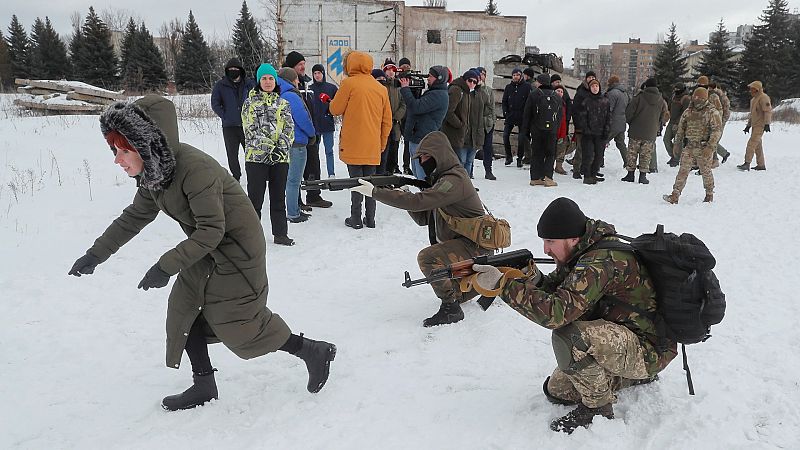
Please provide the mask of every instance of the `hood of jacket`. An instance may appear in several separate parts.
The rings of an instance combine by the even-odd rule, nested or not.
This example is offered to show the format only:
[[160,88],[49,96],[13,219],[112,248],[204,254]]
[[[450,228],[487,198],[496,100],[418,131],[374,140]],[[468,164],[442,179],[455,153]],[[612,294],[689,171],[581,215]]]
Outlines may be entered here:
[[437,65],[431,67],[429,71],[433,72],[436,77],[436,81],[428,88],[432,89],[436,88],[441,90],[443,85],[446,90],[448,83],[449,75],[449,71],[446,66]]
[[279,91],[277,88],[274,92],[281,94],[293,90],[299,94],[300,94],[297,88],[291,83],[280,77],[276,78],[277,87],[279,87]]
[[470,91],[469,87],[466,82],[461,76],[457,78],[452,81],[451,86],[456,86],[460,88],[466,94],[470,92]]
[[245,69],[239,59],[234,57],[228,60],[224,67],[225,73],[226,71],[224,78],[228,80],[233,84],[233,80],[230,80],[227,76],[227,70],[230,68],[238,68],[241,72],[241,77],[239,82],[241,83],[247,79],[247,73]]
[[434,131],[426,135],[420,142],[415,157],[418,158],[423,154],[428,155],[436,161],[436,169],[434,173],[434,178],[438,174],[444,173],[454,169],[456,167],[462,167],[460,162],[447,137],[442,131]]
[[144,165],[142,173],[138,177],[139,185],[151,190],[162,190],[168,187],[174,176],[175,164],[174,152],[180,147],[176,110],[172,102],[158,95],[147,95],[132,103],[117,102],[108,107],[100,117],[101,132],[105,135],[114,129],[122,134],[137,151],[143,160]]
[[322,74],[322,79],[320,83],[325,83],[327,80],[327,75],[324,67],[320,64],[317,64],[312,67],[312,79],[314,80],[312,84],[317,84],[318,82],[314,79],[313,78],[313,73],[317,71],[321,72]]
[[640,94],[645,101],[650,105],[660,105],[662,101],[662,97],[660,92],[657,87],[652,87],[652,86],[644,89]]
[[373,59],[369,54],[357,51],[350,51],[345,57],[345,63],[344,65],[345,71],[349,76],[360,75],[370,75],[373,67]]

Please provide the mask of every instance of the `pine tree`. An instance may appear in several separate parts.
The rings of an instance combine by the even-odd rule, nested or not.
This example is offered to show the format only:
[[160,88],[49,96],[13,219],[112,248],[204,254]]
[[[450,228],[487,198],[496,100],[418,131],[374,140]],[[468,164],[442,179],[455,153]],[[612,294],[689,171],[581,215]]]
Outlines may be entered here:
[[165,64],[163,56],[155,43],[152,35],[143,22],[141,23],[138,32],[137,58],[139,58],[142,76],[142,89],[148,91],[156,91],[161,89],[167,84],[167,77],[165,69]]
[[16,15],[12,15],[12,20],[8,30],[9,35],[6,39],[11,67],[11,74],[13,78],[30,78],[30,41],[24,28],[20,23]]
[[728,33],[722,20],[718,24],[717,30],[711,34],[708,43],[708,49],[702,53],[698,64],[692,68],[701,75],[705,75],[709,77],[727,92],[738,89],[735,68],[736,63],[732,59],[734,54],[727,41]]
[[11,65],[8,45],[2,32],[0,29],[0,92],[13,85],[13,78],[11,72]]
[[120,50],[119,73],[122,80],[122,84],[125,89],[129,89],[128,85],[130,76],[128,72],[129,67],[131,50],[137,38],[138,28],[133,18],[131,17],[126,26],[120,45]]
[[493,0],[488,0],[487,7],[486,5],[485,11],[487,15],[494,16],[500,15],[500,12],[495,1]]
[[739,62],[739,98],[742,104],[749,104],[749,95],[746,85],[755,80],[761,81],[764,87],[768,92],[774,104],[790,95],[793,90],[791,67],[787,63],[790,59],[793,50],[790,35],[791,22],[788,10],[787,0],[770,0],[768,7],[759,18],[762,23],[754,26],[752,35],[745,43],[745,49]]
[[89,7],[89,12],[80,30],[80,35],[78,39],[73,38],[70,48],[72,56],[75,75],[78,80],[100,87],[113,90],[117,85],[117,79],[118,61],[113,49],[110,30],[94,11],[93,7]]
[[664,43],[659,46],[653,66],[657,80],[659,89],[663,95],[667,95],[672,92],[674,84],[682,80],[687,71],[687,64],[685,59],[681,59],[681,45],[676,33],[676,25],[672,23],[669,30],[669,34]]
[[[791,48],[789,72],[795,74],[800,73],[800,20],[795,20],[794,23],[791,34]],[[790,93],[790,98],[800,98],[800,83],[793,83]]]
[[245,0],[242,4],[239,17],[234,27],[233,37],[233,41],[235,52],[238,56],[246,72],[247,76],[254,77],[259,66],[264,60],[264,46],[262,38],[255,21],[249,10]]
[[60,37],[53,27],[49,17],[46,17],[44,22],[37,17],[32,28],[30,56],[31,77],[37,79],[66,79],[71,73],[71,65],[67,53],[66,45]]
[[208,92],[214,81],[213,72],[213,63],[208,45],[205,41],[201,31],[194,18],[193,14],[190,9],[188,20],[181,41],[181,50],[176,63],[176,86],[181,90],[197,92]]

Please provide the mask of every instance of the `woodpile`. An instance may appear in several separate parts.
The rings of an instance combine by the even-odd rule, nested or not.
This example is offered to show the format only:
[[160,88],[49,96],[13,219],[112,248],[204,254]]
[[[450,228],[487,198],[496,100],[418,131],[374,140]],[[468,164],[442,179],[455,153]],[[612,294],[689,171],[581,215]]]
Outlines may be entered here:
[[14,104],[23,108],[44,113],[69,114],[87,114],[100,113],[110,104],[127,98],[122,91],[112,91],[96,87],[82,82],[62,80],[58,81],[48,80],[15,79],[15,83],[18,87],[16,92],[26,95],[14,100]]
[[[542,73],[552,74],[556,73],[560,75],[562,79],[562,85],[566,87],[571,98],[574,97],[575,92],[581,81],[566,73],[559,72],[552,69],[546,69],[541,66],[535,65],[528,65],[523,62],[521,57],[519,62],[494,62],[494,75],[490,81],[487,77],[487,82],[492,88],[494,94],[495,110],[497,117],[493,139],[493,151],[496,157],[505,157],[505,151],[503,141],[504,119],[502,105],[502,99],[505,87],[511,82],[512,75],[512,71],[516,68],[523,70],[529,67],[533,69],[537,76]],[[515,127],[512,132],[510,138],[511,149],[515,156],[517,152],[518,140],[517,128]]]

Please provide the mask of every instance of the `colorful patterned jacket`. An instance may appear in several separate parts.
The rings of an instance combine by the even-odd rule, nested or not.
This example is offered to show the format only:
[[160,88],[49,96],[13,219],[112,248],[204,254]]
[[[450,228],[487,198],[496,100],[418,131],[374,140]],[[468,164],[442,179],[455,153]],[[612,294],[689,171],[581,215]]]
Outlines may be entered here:
[[271,165],[289,162],[289,149],[294,140],[294,124],[289,103],[285,100],[280,98],[278,90],[270,93],[261,91],[258,88],[251,90],[242,108],[242,123],[245,136],[245,161]]

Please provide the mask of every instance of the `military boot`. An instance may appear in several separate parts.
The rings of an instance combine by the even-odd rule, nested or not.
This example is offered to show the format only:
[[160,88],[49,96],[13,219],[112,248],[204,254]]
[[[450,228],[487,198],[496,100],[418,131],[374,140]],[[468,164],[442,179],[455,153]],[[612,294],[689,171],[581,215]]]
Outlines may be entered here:
[[679,199],[678,195],[677,195],[673,193],[671,194],[662,196],[663,200],[671,204],[677,204]]
[[635,171],[628,171],[628,174],[624,177],[620,180],[622,181],[627,182],[634,182],[635,180]]
[[583,179],[583,184],[592,185],[597,184],[598,181],[596,177],[586,175]]
[[703,202],[713,202],[713,193],[706,193],[704,198]]
[[303,360],[306,365],[309,377],[307,386],[307,390],[312,393],[317,393],[323,388],[329,376],[330,364],[334,359],[336,354],[336,345],[322,341],[317,341],[306,338],[301,333],[302,341],[301,349],[297,351],[296,356]]
[[613,419],[614,417],[612,404],[608,404],[597,408],[590,408],[580,403],[577,408],[562,417],[551,422],[550,427],[553,431],[561,431],[570,434],[576,429],[581,426],[588,428],[592,422],[594,417],[598,415],[602,416],[608,419]]
[[497,179],[495,175],[493,174],[492,169],[488,168],[485,171],[485,179],[490,180],[495,180]]
[[562,175],[566,175],[567,173],[565,169],[563,167],[563,163],[561,162],[557,162],[554,168],[554,172],[559,174]]
[[675,167],[678,166],[680,162],[678,158],[672,157],[668,160],[667,164],[671,167]]
[[193,374],[193,385],[180,394],[173,395],[165,397],[162,401],[162,407],[169,411],[173,411],[190,409],[204,404],[212,399],[218,399],[218,392],[215,380],[214,373],[215,369],[206,373]]
[[742,171],[749,171],[750,169],[750,164],[745,162],[745,163],[742,164],[737,166],[738,169]]
[[464,319],[464,314],[458,302],[442,302],[442,303],[437,313],[423,321],[423,327],[429,327],[459,322]]
[[766,167],[764,166],[758,165],[753,167],[753,170],[758,171],[765,171],[766,169]]
[[638,182],[641,184],[649,184],[649,180],[648,180],[645,172],[640,172]]

